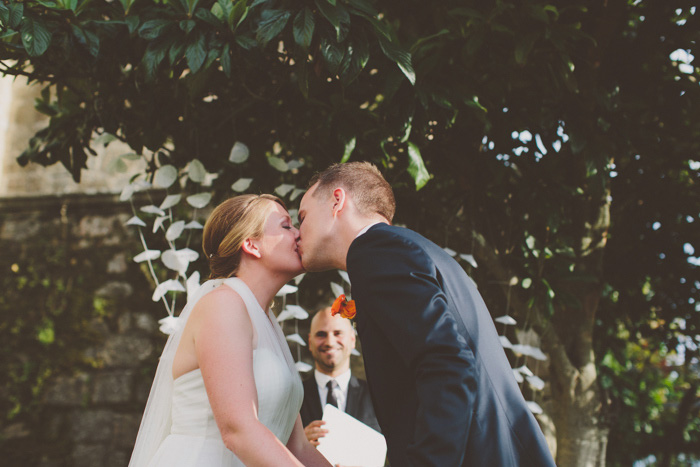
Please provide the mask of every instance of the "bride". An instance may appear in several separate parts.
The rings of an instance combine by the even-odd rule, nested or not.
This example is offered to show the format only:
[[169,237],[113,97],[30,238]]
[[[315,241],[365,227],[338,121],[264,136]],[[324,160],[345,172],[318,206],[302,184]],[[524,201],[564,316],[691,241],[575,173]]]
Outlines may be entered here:
[[213,211],[204,228],[203,249],[209,260],[211,276],[189,300],[179,319],[179,329],[169,338],[161,357],[131,458],[129,467],[215,467],[253,465],[298,466],[330,466],[324,457],[307,441],[299,416],[303,395],[302,385],[285,339],[269,307],[277,291],[286,283],[303,271],[296,245],[298,233],[281,200],[271,195],[241,195],[225,201]]

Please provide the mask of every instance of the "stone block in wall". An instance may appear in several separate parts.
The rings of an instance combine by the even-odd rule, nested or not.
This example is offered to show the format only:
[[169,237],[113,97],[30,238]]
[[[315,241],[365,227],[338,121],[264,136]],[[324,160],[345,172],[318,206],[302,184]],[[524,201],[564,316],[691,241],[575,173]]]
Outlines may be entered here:
[[119,281],[110,281],[97,290],[95,294],[100,297],[114,299],[122,299],[127,298],[132,295],[133,291],[133,286],[127,282]]
[[75,411],[71,417],[71,432],[73,440],[80,444],[88,444],[106,442],[111,441],[114,430],[115,413],[107,410],[88,410],[86,411]]
[[73,451],[73,467],[96,467],[105,465],[107,450],[105,444],[78,444]]
[[92,398],[92,402],[96,404],[109,403],[125,403],[130,401],[131,397],[131,390],[134,372],[129,370],[124,371],[108,372],[98,373],[95,377]]
[[135,397],[136,401],[145,405],[148,399],[153,381],[153,376],[147,379],[143,379],[139,382],[135,391]]
[[142,415],[141,413],[133,413],[131,414],[120,414],[116,416],[114,428],[114,443],[116,448],[130,453],[133,448],[141,421]]
[[142,332],[151,335],[159,333],[159,327],[155,319],[150,315],[146,313],[129,313],[125,312],[120,314],[117,321],[119,333],[126,334],[124,333]]
[[131,313],[121,313],[118,317],[117,321],[118,327],[118,332],[123,334],[131,331],[133,318]]
[[53,382],[46,392],[45,399],[46,404],[58,406],[79,406],[84,403],[88,393],[88,382],[89,378],[87,374],[80,374],[75,376],[58,376]]
[[127,272],[127,268],[126,253],[119,253],[114,256],[109,261],[107,265],[107,272],[111,274],[121,274]]
[[158,326],[154,318],[148,314],[144,313],[134,313],[134,323],[137,328],[146,332],[150,334],[154,333],[158,330]]
[[126,467],[129,463],[131,453],[131,450],[127,453],[123,451],[110,452],[110,454],[106,460],[105,459],[104,467]]
[[42,437],[48,440],[58,440],[67,432],[66,427],[68,423],[68,416],[62,412],[52,413],[44,417],[43,422]]
[[36,214],[16,218],[11,222],[3,222],[0,226],[0,240],[11,241],[15,241],[18,239],[24,239],[37,236],[40,230],[46,228],[46,223],[41,221]]
[[106,367],[123,366],[128,367],[145,360],[150,357],[154,349],[154,345],[149,338],[130,335],[116,335],[110,337],[106,340],[103,348],[97,350],[97,358],[104,362]]
[[62,461],[50,459],[41,459],[38,464],[38,467],[62,467],[65,465]]

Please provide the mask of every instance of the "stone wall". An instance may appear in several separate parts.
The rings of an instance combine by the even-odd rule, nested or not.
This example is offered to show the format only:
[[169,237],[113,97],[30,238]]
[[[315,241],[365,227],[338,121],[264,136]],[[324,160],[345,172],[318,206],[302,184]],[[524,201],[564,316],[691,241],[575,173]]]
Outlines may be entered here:
[[141,172],[145,165],[144,160],[126,161],[127,172],[114,172],[111,168],[113,160],[124,154],[132,152],[126,144],[116,141],[106,146],[93,142],[92,148],[97,152],[97,156],[89,156],[87,162],[88,170],[83,170],[80,185],[74,182],[69,172],[60,163],[47,167],[32,163],[22,168],[15,160],[25,150],[31,137],[39,130],[45,127],[48,121],[46,117],[35,110],[34,101],[39,95],[42,88],[40,84],[27,85],[26,78],[4,77],[0,75],[0,197],[51,195],[60,195],[72,193],[92,194],[120,192],[133,174]]
[[[41,270],[43,258],[37,258],[37,251],[66,250],[63,284],[67,284],[64,297],[52,284],[47,284],[47,299],[36,292],[41,290],[41,284],[36,284],[31,296],[16,295],[11,304],[0,300],[0,313],[4,322],[0,327],[0,338],[8,337],[3,344],[18,347],[4,350],[5,364],[11,369],[13,360],[33,363],[49,374],[44,382],[39,372],[31,395],[16,392],[23,382],[7,374],[0,375],[0,396],[23,401],[23,410],[9,421],[4,413],[0,421],[0,456],[3,465],[39,466],[43,467],[92,466],[125,467],[128,462],[159,354],[166,337],[159,332],[156,320],[165,314],[163,307],[150,301],[152,288],[147,275],[130,259],[139,247],[133,231],[123,225],[131,215],[130,205],[118,202],[115,196],[75,196],[0,199],[0,276],[6,286],[25,276],[31,281],[30,269]],[[55,340],[38,344],[31,333],[32,326],[21,327],[23,336],[14,336],[7,326],[14,318],[15,328],[32,320],[42,322],[49,318],[54,324]],[[54,317],[64,300],[73,304]],[[68,321],[74,322],[69,329],[74,334],[61,333]],[[36,359],[43,359],[49,363],[43,366]]]

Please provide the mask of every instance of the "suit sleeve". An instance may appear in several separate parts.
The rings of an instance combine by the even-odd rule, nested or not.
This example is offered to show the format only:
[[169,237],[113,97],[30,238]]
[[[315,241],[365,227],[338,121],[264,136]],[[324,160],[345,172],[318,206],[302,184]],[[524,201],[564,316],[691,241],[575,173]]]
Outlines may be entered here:
[[415,416],[415,432],[407,453],[413,465],[461,465],[472,421],[476,391],[474,356],[465,339],[460,333],[440,282],[439,272],[424,250],[405,238],[388,231],[370,232],[356,240],[348,255],[348,269],[352,282],[352,292],[362,319],[373,321],[403,360],[403,364],[412,372],[418,403]]

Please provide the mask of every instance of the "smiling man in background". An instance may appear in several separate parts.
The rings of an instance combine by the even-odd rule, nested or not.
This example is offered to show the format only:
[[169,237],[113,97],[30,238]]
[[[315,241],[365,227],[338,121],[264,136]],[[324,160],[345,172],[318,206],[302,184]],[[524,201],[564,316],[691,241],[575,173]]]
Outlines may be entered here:
[[310,442],[317,447],[319,443],[318,439],[328,432],[322,419],[324,406],[328,403],[343,411],[376,430],[380,430],[374,411],[366,382],[352,375],[350,367],[350,355],[356,344],[355,332],[350,320],[337,316],[331,316],[331,309],[329,307],[318,311],[312,319],[308,342],[315,364],[315,370],[312,376],[304,381],[304,398],[301,410],[302,421],[305,427],[305,433]]

